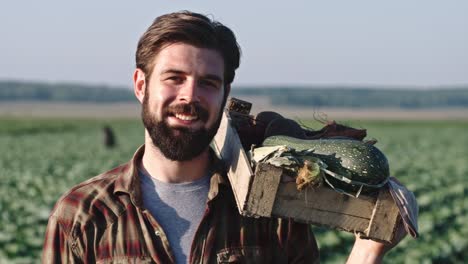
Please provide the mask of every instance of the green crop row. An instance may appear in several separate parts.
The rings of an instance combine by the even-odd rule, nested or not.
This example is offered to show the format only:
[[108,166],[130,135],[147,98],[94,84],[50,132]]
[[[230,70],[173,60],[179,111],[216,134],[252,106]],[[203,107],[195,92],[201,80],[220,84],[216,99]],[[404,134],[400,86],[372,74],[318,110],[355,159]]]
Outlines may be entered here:
[[[357,125],[368,129],[368,136],[378,139],[376,146],[384,152],[389,160],[391,173],[415,193],[419,206],[419,227],[420,235],[419,239],[406,238],[397,247],[391,251],[385,259],[387,263],[463,263],[468,257],[468,204],[466,200],[468,192],[468,135],[465,131],[468,127],[467,122],[400,122],[362,122]],[[327,263],[343,263],[350,249],[349,245],[353,240],[353,236],[339,232],[319,229],[317,235],[323,257],[323,261]]]
[[[53,205],[66,190],[78,183],[129,160],[138,146],[143,143],[143,130],[139,120],[36,120],[10,119],[0,121],[0,182],[0,263],[39,263],[42,244],[48,216]],[[466,200],[468,189],[467,179],[468,171],[468,123],[442,121],[438,122],[370,122],[354,122],[348,125],[368,129],[368,137],[378,139],[376,146],[386,154],[390,162],[391,174],[396,177],[415,193],[420,206],[419,228],[421,236],[417,239],[407,238],[386,256],[386,263],[461,263],[468,258],[468,207]],[[355,237],[351,234],[312,226],[317,238],[323,263],[343,263],[352,246]],[[113,149],[104,148],[102,127],[107,124],[111,125],[117,136],[117,147]],[[321,124],[305,121],[301,122],[309,127],[319,128]]]

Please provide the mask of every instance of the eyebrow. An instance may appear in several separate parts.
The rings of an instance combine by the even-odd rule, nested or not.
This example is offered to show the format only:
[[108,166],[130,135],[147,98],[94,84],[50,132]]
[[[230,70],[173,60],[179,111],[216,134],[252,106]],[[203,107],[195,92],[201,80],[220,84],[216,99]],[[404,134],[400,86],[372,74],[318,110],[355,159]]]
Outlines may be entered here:
[[[209,80],[217,81],[221,83],[223,82],[222,78],[214,74],[205,74],[207,75],[202,75],[202,78],[211,79]],[[187,73],[181,70],[172,69],[168,69],[161,72],[161,75],[168,74],[187,74]]]
[[170,69],[168,69],[163,71],[162,70],[161,75],[168,74],[185,74],[185,72],[180,70]]

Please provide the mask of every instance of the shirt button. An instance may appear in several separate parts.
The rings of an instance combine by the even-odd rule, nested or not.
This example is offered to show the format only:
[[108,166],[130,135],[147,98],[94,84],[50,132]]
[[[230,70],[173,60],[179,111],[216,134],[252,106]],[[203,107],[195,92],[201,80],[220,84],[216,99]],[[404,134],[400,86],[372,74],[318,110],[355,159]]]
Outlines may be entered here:
[[157,230],[156,232],[155,230],[155,235],[157,236],[161,236],[159,235],[161,234],[159,230]]

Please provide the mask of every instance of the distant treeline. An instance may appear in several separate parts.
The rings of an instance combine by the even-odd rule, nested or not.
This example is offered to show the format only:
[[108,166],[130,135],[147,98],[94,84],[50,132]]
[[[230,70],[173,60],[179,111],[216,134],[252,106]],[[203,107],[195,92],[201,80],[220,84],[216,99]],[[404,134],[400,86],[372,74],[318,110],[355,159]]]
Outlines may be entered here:
[[[399,88],[365,87],[233,87],[231,95],[241,99],[253,96],[261,96],[269,99],[273,105],[291,105],[305,107],[363,107],[412,108],[423,108],[468,107],[468,85],[464,87],[442,87],[435,89],[420,89],[397,87]],[[80,102],[132,102],[136,100],[131,89],[126,89],[94,85],[37,83],[14,81],[0,81],[0,101],[45,101]]]
[[117,88],[95,85],[70,84],[68,83],[60,84],[62,83],[40,83],[12,81],[0,81],[0,101],[53,101],[76,102],[117,102],[134,100],[133,92],[129,89]]
[[435,89],[393,88],[394,89],[377,87],[373,88],[331,87],[327,87],[299,88],[295,87],[287,88],[272,88],[268,87],[252,89],[233,89],[233,94],[242,98],[242,96],[255,96],[259,95],[268,97],[273,105],[295,105],[303,107],[307,106],[312,107],[349,107],[358,108],[375,107],[398,108],[423,108],[468,107],[468,85],[465,87],[444,87]]

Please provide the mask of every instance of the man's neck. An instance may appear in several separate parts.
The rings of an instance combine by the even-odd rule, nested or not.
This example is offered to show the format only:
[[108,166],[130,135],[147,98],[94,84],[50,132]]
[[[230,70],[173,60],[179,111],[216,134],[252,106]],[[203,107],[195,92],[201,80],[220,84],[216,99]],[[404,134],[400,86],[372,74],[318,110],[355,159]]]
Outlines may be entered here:
[[142,159],[142,166],[141,168],[154,178],[155,178],[163,182],[173,183],[192,182],[206,175],[210,160],[208,148],[199,155],[191,160],[185,161],[174,161],[166,158],[157,147],[155,147],[150,138],[145,138],[145,152]]

